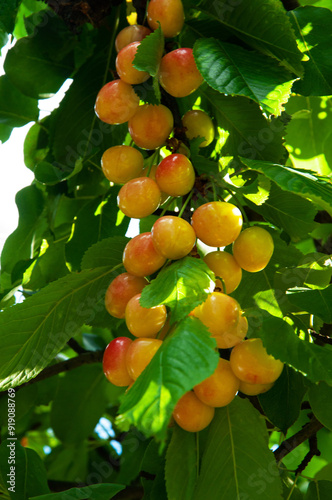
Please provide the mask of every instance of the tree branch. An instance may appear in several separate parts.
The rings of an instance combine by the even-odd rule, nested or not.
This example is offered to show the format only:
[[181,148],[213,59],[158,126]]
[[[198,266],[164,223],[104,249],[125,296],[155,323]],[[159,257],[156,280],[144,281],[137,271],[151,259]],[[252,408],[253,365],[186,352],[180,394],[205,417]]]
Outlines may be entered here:
[[76,357],[58,363],[47,367],[34,378],[23,384],[16,389],[18,390],[21,388],[46,379],[63,372],[69,371],[86,364],[98,363],[102,361],[103,355],[103,351],[96,351],[94,352],[87,352],[80,355]]
[[286,455],[295,449],[295,448],[314,435],[321,429],[324,427],[317,419],[314,415],[313,417],[302,429],[292,436],[286,440],[282,442],[280,446],[274,451],[274,455],[277,462],[281,461]]

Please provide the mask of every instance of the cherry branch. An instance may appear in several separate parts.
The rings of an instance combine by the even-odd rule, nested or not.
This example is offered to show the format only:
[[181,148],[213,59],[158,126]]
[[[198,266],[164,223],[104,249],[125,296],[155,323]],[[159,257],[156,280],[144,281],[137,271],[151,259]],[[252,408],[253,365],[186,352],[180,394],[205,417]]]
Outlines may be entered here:
[[75,357],[58,363],[47,367],[34,378],[23,384],[16,389],[18,390],[21,388],[41,381],[56,375],[60,373],[69,371],[79,367],[86,364],[98,363],[102,361],[103,355],[103,351],[97,351],[93,352],[86,352]]
[[279,462],[288,454],[305,441],[315,435],[318,431],[324,427],[317,419],[314,415],[311,420],[299,431],[295,434],[286,440],[282,442],[280,446],[274,451],[274,455],[277,462]]

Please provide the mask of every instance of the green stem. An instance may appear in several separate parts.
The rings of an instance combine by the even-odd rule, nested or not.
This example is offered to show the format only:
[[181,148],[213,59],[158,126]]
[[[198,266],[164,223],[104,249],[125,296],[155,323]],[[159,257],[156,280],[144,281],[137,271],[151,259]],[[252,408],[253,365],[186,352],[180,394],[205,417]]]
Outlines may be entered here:
[[199,434],[200,433],[196,432],[196,476],[198,479],[200,471],[199,470]]
[[193,195],[193,191],[191,191],[183,205],[178,215],[178,217],[181,217],[182,216],[185,209],[191,199]]
[[161,218],[164,215],[168,208],[171,203],[173,202],[174,198],[175,197],[171,197],[169,201],[166,204],[160,216]]
[[293,493],[296,486],[296,483],[299,476],[296,476],[294,482],[290,491],[289,495],[288,495],[286,500],[290,500],[291,497]]

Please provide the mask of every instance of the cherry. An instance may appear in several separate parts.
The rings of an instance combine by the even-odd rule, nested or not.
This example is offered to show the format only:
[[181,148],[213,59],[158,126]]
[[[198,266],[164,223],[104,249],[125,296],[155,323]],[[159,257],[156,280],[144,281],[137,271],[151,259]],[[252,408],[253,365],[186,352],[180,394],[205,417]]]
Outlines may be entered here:
[[126,363],[126,354],[132,342],[132,340],[126,337],[118,337],[111,341],[107,346],[104,352],[103,359],[103,370],[105,375],[110,382],[117,386],[124,387],[130,385],[133,381],[132,377],[129,374]]
[[122,81],[133,85],[142,83],[148,79],[150,75],[147,72],[138,70],[133,66],[133,62],[140,42],[133,42],[121,49],[118,54],[116,60],[116,69],[118,74]]
[[261,394],[265,392],[266,392],[273,387],[274,383],[264,384],[251,384],[246,382],[240,381],[239,391],[240,391],[244,394],[249,396],[253,396]]
[[203,78],[199,72],[196,65],[193,54],[193,49],[189,48],[179,48],[167,53],[161,60],[159,70],[159,80],[161,85],[168,93],[174,97],[185,97],[192,93],[200,86],[203,81]]
[[125,310],[128,302],[132,297],[141,292],[148,282],[145,278],[134,276],[128,273],[122,273],[113,280],[108,287],[105,296],[105,306],[110,315],[117,318],[125,318]]
[[162,328],[166,322],[167,314],[166,308],[164,305],[160,305],[149,308],[141,307],[140,302],[141,294],[139,293],[130,299],[126,307],[125,316],[126,323],[129,330],[135,337],[141,337],[154,338]]
[[134,380],[136,380],[150,362],[153,357],[162,344],[162,340],[150,338],[136,338],[130,345],[126,353],[126,364],[130,377]]
[[213,374],[202,382],[194,387],[194,391],[197,397],[204,403],[213,407],[220,407],[228,405],[234,398],[239,389],[240,381],[234,374],[228,361],[224,359],[219,359],[217,367]]
[[178,196],[182,196],[190,192],[194,185],[195,181],[195,172],[191,162],[184,154],[175,153],[166,157],[161,161],[156,170],[156,181],[162,191],[171,196],[177,197]]
[[99,119],[109,124],[121,124],[126,122],[133,117],[137,110],[139,105],[139,98],[132,87],[132,86],[119,79],[117,79],[104,85],[98,93],[95,104],[95,112]]
[[150,0],[147,11],[147,18],[149,26],[154,30],[158,28],[160,24],[165,37],[169,38],[174,37],[180,33],[184,23],[184,9],[181,0]]
[[231,352],[230,361],[231,366],[234,373],[239,379],[247,383],[256,384],[268,384],[274,382],[280,375],[283,369],[283,363],[279,360],[268,354],[260,338],[250,338],[235,346]]
[[222,251],[214,251],[205,255],[203,259],[204,261],[213,272],[223,280],[224,286],[221,280],[216,279],[216,287],[221,288],[224,292],[228,294],[234,291],[238,286],[241,281],[242,277],[242,270],[232,255],[226,252]]
[[120,190],[118,194],[118,205],[121,211],[130,218],[141,218],[146,217],[154,212],[158,207],[161,201],[161,192],[156,182],[152,179],[148,177],[138,177],[127,182]]
[[102,155],[101,164],[104,175],[111,182],[119,184],[123,184],[134,178],[138,177],[142,174],[144,162],[144,159],[140,151],[139,151],[133,147],[124,145],[118,145],[107,149]]
[[199,147],[205,147],[209,145],[214,139],[215,132],[213,123],[210,117],[204,112],[200,110],[190,110],[186,112],[182,119],[182,124],[186,129],[185,133],[189,140],[199,137],[206,139],[200,143]]
[[136,112],[129,121],[128,125],[130,134],[136,145],[144,149],[155,149],[163,145],[173,129],[174,122],[172,113],[167,107],[161,104],[159,105],[145,104],[139,106]]
[[196,234],[190,224],[181,218],[172,216],[162,216],[154,224],[151,231],[153,243],[158,251],[165,257],[173,260],[182,258],[188,254],[194,246],[196,238]]
[[124,28],[119,32],[116,38],[115,42],[115,46],[117,53],[123,48],[133,42],[138,42],[143,40],[147,35],[151,34],[151,30],[144,26],[135,24],[137,25],[131,25]]
[[194,392],[190,391],[182,396],[174,408],[173,415],[175,422],[183,429],[190,432],[197,432],[207,427],[211,422],[215,413],[215,409],[205,404],[198,398]]
[[237,207],[230,203],[216,201],[203,204],[194,211],[192,218],[192,225],[198,238],[207,245],[214,247],[222,247],[234,242],[240,233],[243,222],[241,212]]
[[233,243],[233,255],[240,267],[245,270],[251,272],[258,272],[264,269],[271,259],[274,249],[274,245],[273,240],[269,232],[258,226],[246,228]]
[[126,270],[131,274],[142,277],[152,274],[162,267],[166,261],[166,258],[157,251],[153,243],[151,232],[145,232],[133,237],[127,244],[124,250],[123,257],[123,264]]

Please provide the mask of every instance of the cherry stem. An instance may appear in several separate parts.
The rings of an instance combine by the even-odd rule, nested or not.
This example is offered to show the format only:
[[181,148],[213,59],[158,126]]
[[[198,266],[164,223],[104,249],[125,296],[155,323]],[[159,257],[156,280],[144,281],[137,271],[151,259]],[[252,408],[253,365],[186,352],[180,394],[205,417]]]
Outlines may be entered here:
[[193,191],[191,191],[187,198],[182,206],[181,210],[179,212],[178,217],[181,217],[183,214],[186,207],[191,199],[193,195]]

